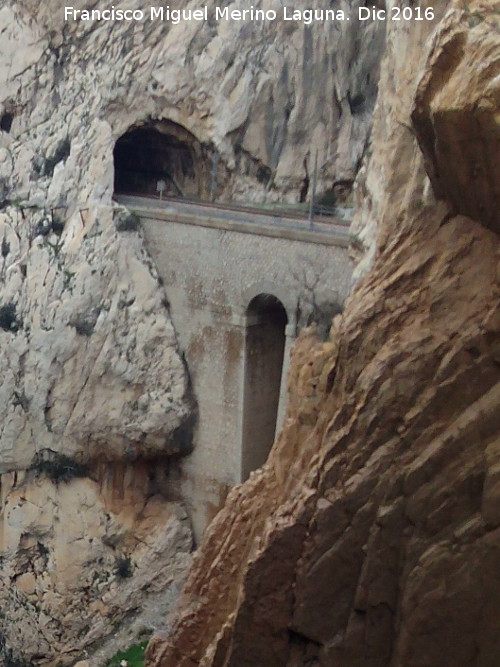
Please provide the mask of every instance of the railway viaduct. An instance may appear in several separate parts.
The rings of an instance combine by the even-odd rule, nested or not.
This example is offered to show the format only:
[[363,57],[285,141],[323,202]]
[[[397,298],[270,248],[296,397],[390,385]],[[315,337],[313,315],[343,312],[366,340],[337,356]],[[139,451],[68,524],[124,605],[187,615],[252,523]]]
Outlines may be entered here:
[[120,196],[119,201],[140,216],[146,244],[164,284],[180,346],[187,363],[198,408],[193,451],[182,463],[182,474],[179,481],[181,496],[187,502],[197,538],[220,507],[229,489],[265,462],[284,411],[286,370],[291,343],[301,327],[315,320],[326,328],[347,294],[352,271],[346,249],[348,239],[346,226],[342,224],[316,224],[311,228],[306,220],[176,201],[162,201],[144,197]]
[[[198,410],[192,453],[171,471],[171,482],[188,507],[197,539],[220,507],[229,489],[265,462],[284,412],[286,375],[290,346],[300,328],[315,320],[327,328],[348,292],[352,270],[347,254],[347,225],[337,218],[311,226],[307,220],[246,209],[188,202],[225,199],[228,195],[225,189],[232,176],[212,144],[202,143],[185,128],[169,120],[151,120],[130,128],[116,143],[114,151],[115,191],[118,201],[139,215],[146,243],[165,288],[178,341],[188,367]],[[253,176],[258,181],[269,176],[260,167]]]

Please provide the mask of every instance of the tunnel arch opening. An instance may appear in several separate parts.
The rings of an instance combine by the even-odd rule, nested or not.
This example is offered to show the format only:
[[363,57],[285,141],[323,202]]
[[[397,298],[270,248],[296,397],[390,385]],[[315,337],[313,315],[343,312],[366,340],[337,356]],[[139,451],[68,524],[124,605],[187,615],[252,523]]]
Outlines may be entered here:
[[275,295],[262,293],[251,299],[246,312],[246,326],[242,446],[242,480],[247,479],[251,472],[265,463],[275,438],[283,381],[282,382],[286,338],[285,331],[289,319],[284,305]]
[[114,192],[118,195],[134,195],[165,198],[174,197],[193,199],[203,199],[209,196],[210,160],[207,149],[192,133],[182,126],[171,121],[156,120],[129,128],[116,142],[113,153],[114,163]]

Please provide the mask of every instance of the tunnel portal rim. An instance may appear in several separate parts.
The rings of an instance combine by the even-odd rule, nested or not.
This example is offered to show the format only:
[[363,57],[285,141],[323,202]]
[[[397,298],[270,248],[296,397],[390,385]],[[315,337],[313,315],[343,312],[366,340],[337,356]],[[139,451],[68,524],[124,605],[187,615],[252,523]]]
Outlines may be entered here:
[[[161,156],[161,143],[168,145],[169,139],[173,148],[184,150],[193,173],[188,176],[197,184],[198,194],[193,198],[203,200],[207,177],[207,166],[204,171],[202,167],[206,160],[206,145],[188,128],[184,125],[168,118],[146,118],[132,123],[114,139],[112,148],[113,180],[113,196],[133,195],[142,194],[119,186],[120,175],[129,171],[123,157],[123,151],[127,152],[127,139],[131,140],[131,151],[141,150],[141,132],[145,136],[158,136],[158,156]],[[164,181],[170,182],[175,188],[180,189],[176,180],[167,174],[156,173],[153,168],[151,172],[151,183],[155,178],[157,182]],[[185,194],[182,189],[176,194],[182,199],[190,199],[194,197]],[[145,196],[156,196],[156,193],[146,193]],[[144,173],[150,172],[148,168]],[[137,170],[139,174],[142,170]]]

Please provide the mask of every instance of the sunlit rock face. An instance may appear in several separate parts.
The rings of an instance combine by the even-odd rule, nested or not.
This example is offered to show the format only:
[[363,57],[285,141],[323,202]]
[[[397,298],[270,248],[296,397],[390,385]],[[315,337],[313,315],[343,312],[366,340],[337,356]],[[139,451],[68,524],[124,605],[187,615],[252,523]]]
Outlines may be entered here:
[[[0,468],[2,485],[0,597],[3,615],[0,621],[1,659],[19,658],[30,664],[71,664],[133,621],[132,634],[156,625],[174,599],[190,556],[191,534],[174,482],[177,459],[190,451],[195,405],[168,311],[168,297],[144,248],[137,221],[113,201],[113,189],[144,188],[152,195],[168,162],[171,194],[201,195],[225,199],[301,201],[310,195],[315,159],[318,155],[318,192],[349,200],[351,185],[366,151],[384,36],[380,25],[351,22],[327,26],[289,23],[185,22],[175,26],[161,21],[98,23],[65,21],[63,0],[6,0],[0,7]],[[155,163],[146,166],[143,153],[128,152],[126,139],[152,129],[167,137]],[[154,171],[147,183],[123,175],[138,155],[140,167]],[[262,0],[254,7],[279,10],[282,3]],[[347,11],[352,4],[341,0],[333,5]],[[114,158],[124,168],[115,179]],[[90,8],[103,9],[109,4],[97,1]],[[144,4],[133,0],[127,4],[134,10]]]
[[[148,649],[147,667],[229,666],[260,667],[417,667],[441,665],[494,667],[500,660],[499,616],[500,582],[497,564],[500,552],[499,476],[500,389],[499,238],[492,212],[496,195],[489,165],[496,136],[499,34],[497,4],[449,2],[443,3],[434,23],[414,25],[389,24],[370,158],[358,187],[360,207],[356,213],[364,277],[357,285],[341,314],[334,319],[329,341],[318,343],[313,331],[301,337],[294,348],[289,379],[290,396],[287,417],[266,465],[229,495],[226,506],[212,524],[194,560],[176,613],[169,620],[170,633],[154,637]],[[475,158],[475,180],[463,180]],[[486,144],[483,151],[472,150],[479,138]],[[443,155],[451,156],[443,174]]]

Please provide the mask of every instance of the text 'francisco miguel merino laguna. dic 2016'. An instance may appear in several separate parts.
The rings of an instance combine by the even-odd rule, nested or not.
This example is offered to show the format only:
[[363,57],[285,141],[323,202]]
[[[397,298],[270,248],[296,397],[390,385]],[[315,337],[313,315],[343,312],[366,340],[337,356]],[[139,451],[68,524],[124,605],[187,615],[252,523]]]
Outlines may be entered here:
[[112,6],[108,9],[100,10],[79,10],[68,6],[64,8],[66,21],[142,21],[146,20],[170,22],[175,25],[182,22],[201,21],[207,21],[211,18],[217,21],[275,21],[281,18],[288,21],[301,21],[307,24],[317,21],[325,22],[339,20],[346,20],[345,12],[338,10],[314,10],[304,9],[298,10],[291,8],[283,7],[280,11],[256,9],[252,6],[246,9],[231,9],[227,7],[211,7],[205,6],[198,9],[172,9],[168,6],[150,7],[144,10],[125,10]]
[[227,7],[211,7],[205,6],[198,9],[172,9],[168,6],[152,6],[146,9],[120,9],[113,5],[107,9],[99,10],[81,10],[68,6],[64,7],[64,21],[90,22],[101,21],[164,21],[176,25],[182,22],[217,20],[215,21],[249,21],[256,22],[281,20],[300,22],[306,25],[318,22],[348,21],[353,19],[361,21],[378,20],[407,20],[423,21],[434,19],[434,13],[432,8],[410,7],[392,7],[391,12],[375,7],[360,7],[350,15],[342,10],[335,9],[298,9],[291,7],[282,7],[280,11],[256,9],[252,6],[246,9],[231,9]]

